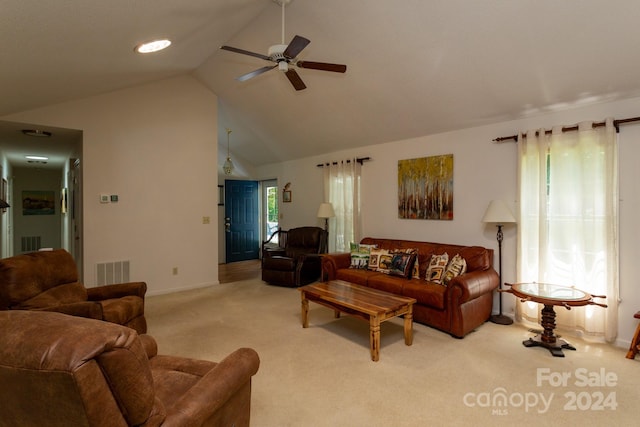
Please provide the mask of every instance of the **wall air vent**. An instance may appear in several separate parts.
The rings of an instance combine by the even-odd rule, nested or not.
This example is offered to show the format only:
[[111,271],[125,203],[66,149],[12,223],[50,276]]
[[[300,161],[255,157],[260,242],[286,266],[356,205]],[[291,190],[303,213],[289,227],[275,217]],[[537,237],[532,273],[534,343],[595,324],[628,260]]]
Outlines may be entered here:
[[130,263],[127,259],[127,261],[120,261],[100,263],[96,264],[96,284],[99,286],[130,282],[129,281]]

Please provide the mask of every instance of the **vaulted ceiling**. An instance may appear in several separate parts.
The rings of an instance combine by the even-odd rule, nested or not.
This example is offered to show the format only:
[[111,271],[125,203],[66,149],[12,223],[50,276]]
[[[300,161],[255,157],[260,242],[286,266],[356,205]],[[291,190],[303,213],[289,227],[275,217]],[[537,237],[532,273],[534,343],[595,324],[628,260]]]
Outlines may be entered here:
[[[640,96],[640,57],[637,53],[637,42],[640,37],[640,8],[635,0],[293,0],[285,9],[285,44],[298,34],[312,41],[299,55],[301,60],[347,64],[346,74],[306,69],[296,70],[308,88],[297,92],[277,68],[242,83],[234,78],[269,64],[265,60],[218,49],[222,44],[266,55],[270,46],[282,43],[282,9],[274,0],[112,0],[108,1],[60,0],[46,2],[2,0],[0,18],[0,116],[103,93],[182,74],[192,74],[219,96],[219,142],[226,147],[226,127],[233,130],[231,152],[256,166],[349,148],[403,139],[529,116],[574,106]],[[174,45],[160,53],[144,56],[133,52],[134,45],[158,37],[169,37]]]

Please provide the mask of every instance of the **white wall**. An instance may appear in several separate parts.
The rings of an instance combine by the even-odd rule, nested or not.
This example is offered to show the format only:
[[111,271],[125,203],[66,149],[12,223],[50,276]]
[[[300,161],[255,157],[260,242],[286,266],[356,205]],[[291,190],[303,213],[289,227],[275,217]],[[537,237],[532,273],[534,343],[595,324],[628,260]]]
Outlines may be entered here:
[[[292,182],[293,203],[281,205],[283,228],[313,224],[321,225],[315,214],[322,197],[322,173],[315,165],[322,162],[339,160],[351,157],[372,157],[363,167],[363,228],[365,236],[387,237],[448,243],[482,245],[496,250],[494,266],[498,270],[496,227],[480,222],[491,199],[504,199],[516,213],[517,147],[515,143],[492,143],[493,138],[512,135],[521,130],[572,124],[585,120],[602,121],[605,117],[626,118],[640,115],[640,99],[634,99],[550,113],[525,120],[506,121],[492,125],[366,147],[278,164],[264,166],[257,171],[259,177],[278,177],[279,183]],[[637,289],[637,278],[640,273],[637,260],[637,243],[640,239],[640,224],[636,219],[640,206],[640,196],[637,184],[640,174],[636,164],[640,154],[640,124],[622,126],[620,134],[620,189],[621,193],[620,214],[621,249],[620,278],[621,296],[618,344],[627,347],[638,322],[632,316],[640,307],[640,293]],[[396,207],[397,193],[397,161],[401,160],[443,154],[454,154],[454,219],[450,221],[406,220],[398,218]],[[503,247],[503,282],[516,281],[516,226],[506,226]],[[503,296],[503,311],[511,316],[514,312],[515,298],[508,294]],[[494,300],[494,312],[498,308],[497,295]]]
[[[131,260],[131,279],[147,281],[150,295],[218,283],[217,253],[217,143],[217,97],[193,78],[184,76],[85,99],[52,106],[4,117],[8,120],[83,130],[84,264],[84,282],[90,286],[95,284],[95,265],[103,261]],[[119,195],[119,203],[99,204],[100,193]],[[203,225],[202,216],[211,217],[211,224]],[[172,275],[173,266],[178,268],[178,275]]]

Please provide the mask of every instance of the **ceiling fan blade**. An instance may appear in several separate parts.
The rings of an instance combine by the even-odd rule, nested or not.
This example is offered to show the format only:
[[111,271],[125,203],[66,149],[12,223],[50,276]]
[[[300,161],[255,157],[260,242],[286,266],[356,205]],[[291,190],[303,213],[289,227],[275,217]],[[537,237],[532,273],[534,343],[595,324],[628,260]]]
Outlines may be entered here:
[[236,78],[236,80],[241,81],[245,81],[259,75],[279,66],[276,64],[277,65],[270,66],[266,66],[246,74],[240,76]]
[[289,44],[283,53],[283,56],[288,59],[292,59],[296,57],[311,41],[301,36],[296,35]]
[[308,61],[299,61],[295,64],[301,68],[313,69],[327,71],[342,73],[346,73],[347,65],[318,62]]
[[271,58],[265,55],[248,51],[241,49],[229,46],[221,46],[220,49],[229,51],[255,57],[269,61],[271,61]]
[[284,73],[286,74],[286,75],[289,80],[293,86],[297,91],[302,90],[306,88],[306,86],[296,71],[292,69],[290,69]]

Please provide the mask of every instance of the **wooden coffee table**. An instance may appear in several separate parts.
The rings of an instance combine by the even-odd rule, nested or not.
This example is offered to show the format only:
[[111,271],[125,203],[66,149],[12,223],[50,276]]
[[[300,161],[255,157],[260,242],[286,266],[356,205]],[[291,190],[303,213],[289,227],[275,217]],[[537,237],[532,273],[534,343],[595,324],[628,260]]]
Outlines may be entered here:
[[412,332],[413,320],[412,310],[416,299],[401,296],[340,280],[334,280],[326,282],[317,282],[298,288],[301,293],[301,302],[302,324],[303,328],[308,328],[308,320],[309,300],[335,310],[335,318],[340,318],[340,313],[345,313],[369,322],[370,326],[370,349],[372,361],[379,361],[380,341],[380,324],[392,318],[404,315],[404,339],[407,346],[412,345],[413,336]]

